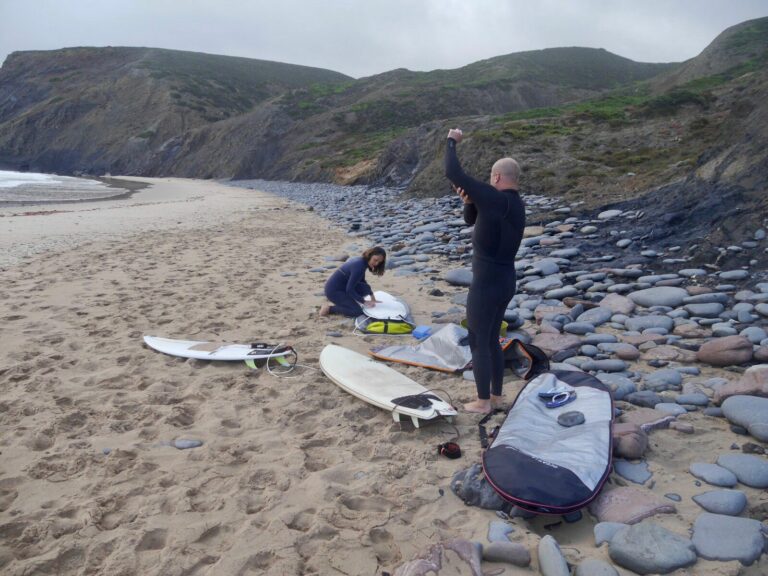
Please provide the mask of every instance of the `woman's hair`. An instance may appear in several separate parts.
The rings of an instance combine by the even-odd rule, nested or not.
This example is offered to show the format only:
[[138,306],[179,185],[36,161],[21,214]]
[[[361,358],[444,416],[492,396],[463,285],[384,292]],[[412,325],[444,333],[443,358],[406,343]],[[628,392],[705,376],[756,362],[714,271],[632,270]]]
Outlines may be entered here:
[[372,269],[372,273],[377,276],[381,276],[384,274],[386,265],[386,251],[381,246],[375,246],[364,251],[362,255],[363,259],[368,263],[372,256],[378,255],[382,257],[382,260],[379,265]]

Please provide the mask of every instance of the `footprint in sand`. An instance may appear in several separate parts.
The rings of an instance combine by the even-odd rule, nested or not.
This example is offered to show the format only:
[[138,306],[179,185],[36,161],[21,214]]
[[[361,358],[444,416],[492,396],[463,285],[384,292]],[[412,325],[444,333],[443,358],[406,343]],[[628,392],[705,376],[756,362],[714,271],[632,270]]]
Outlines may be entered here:
[[402,558],[401,554],[397,546],[391,533],[385,529],[377,526],[369,531],[369,536],[378,560],[380,564],[393,564],[399,562]]
[[297,513],[290,519],[286,522],[286,526],[290,529],[302,532],[306,532],[311,528],[315,521],[316,515],[315,509],[311,508]]
[[165,422],[179,428],[187,428],[194,424],[197,413],[196,409],[187,405],[181,405],[172,407],[171,415],[166,418]]
[[158,529],[151,530],[142,534],[141,538],[135,547],[135,551],[140,552],[156,550],[161,550],[166,546],[167,530],[163,528],[156,528]]
[[237,574],[242,575],[248,574],[250,570],[256,573],[263,573],[274,564],[277,559],[276,555],[271,551],[264,551],[249,557]]
[[26,480],[21,477],[15,477],[13,478],[5,478],[0,480],[0,512],[6,511],[16,499],[18,495],[16,488]]

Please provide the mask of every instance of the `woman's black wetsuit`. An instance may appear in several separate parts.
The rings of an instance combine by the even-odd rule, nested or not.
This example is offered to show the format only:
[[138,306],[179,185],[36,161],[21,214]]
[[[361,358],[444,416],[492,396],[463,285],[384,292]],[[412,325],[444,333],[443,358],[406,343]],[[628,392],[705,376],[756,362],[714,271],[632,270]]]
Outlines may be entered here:
[[490,392],[501,396],[504,366],[503,354],[499,341],[499,329],[507,306],[516,291],[515,257],[522,239],[525,223],[525,208],[517,190],[510,189],[500,191],[491,185],[475,180],[463,172],[456,153],[456,141],[448,138],[446,154],[446,175],[453,184],[463,189],[473,202],[464,206],[464,219],[469,224],[475,224],[472,236],[473,250],[473,277],[467,301],[467,315],[470,347],[472,352],[473,370],[479,399],[490,399]]
[[326,297],[335,305],[330,307],[330,313],[354,317],[363,314],[361,304],[366,296],[373,296],[373,290],[365,280],[365,273],[368,268],[368,263],[363,257],[354,257],[347,261],[333,273],[326,283],[324,290]]

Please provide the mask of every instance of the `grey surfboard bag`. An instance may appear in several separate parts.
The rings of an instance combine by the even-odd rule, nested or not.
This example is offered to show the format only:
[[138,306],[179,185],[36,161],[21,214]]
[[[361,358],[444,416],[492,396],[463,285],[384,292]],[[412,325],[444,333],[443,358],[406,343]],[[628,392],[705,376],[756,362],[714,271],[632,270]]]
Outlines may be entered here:
[[[612,464],[612,441],[611,432],[614,410],[612,398],[608,388],[594,376],[576,371],[549,371],[529,381],[522,389],[482,458],[484,473],[489,483],[504,500],[530,512],[546,514],[566,514],[586,506],[598,495],[610,473]],[[546,399],[538,395],[553,390],[561,390],[575,393],[575,400],[558,407],[548,408]],[[585,416],[585,423],[568,427],[558,424],[558,415],[571,411],[579,411]]]

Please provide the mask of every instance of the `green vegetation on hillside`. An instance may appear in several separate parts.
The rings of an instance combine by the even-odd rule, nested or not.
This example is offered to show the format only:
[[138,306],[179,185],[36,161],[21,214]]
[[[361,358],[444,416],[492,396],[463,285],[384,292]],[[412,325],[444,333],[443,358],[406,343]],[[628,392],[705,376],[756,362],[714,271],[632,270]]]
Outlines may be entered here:
[[649,78],[669,68],[671,64],[655,64],[637,63],[602,50],[585,48],[557,48],[506,55],[475,63],[458,69],[423,72],[396,70],[360,80],[337,90],[299,90],[283,98],[283,109],[294,118],[301,119],[336,109],[334,121],[345,130],[359,132],[378,131],[393,127],[408,127],[447,117],[492,113],[500,108],[529,107],[540,101],[552,101],[553,97],[564,102],[583,98],[586,91],[594,93]]
[[390,142],[399,136],[404,132],[405,128],[392,128],[394,129],[384,130],[366,135],[363,137],[349,137],[337,144],[339,151],[324,162],[323,167],[326,168],[345,167],[354,165],[362,161],[374,158],[380,154],[387,146]]
[[487,82],[492,80],[517,81],[521,80],[546,83],[589,90],[603,90],[650,78],[670,68],[673,64],[656,64],[635,62],[601,49],[570,47],[572,48],[556,48],[518,53],[497,57],[469,65],[456,71],[457,80],[462,84],[466,82],[474,83]]
[[768,17],[754,20],[743,25],[740,29],[725,40],[723,46],[726,50],[737,53],[747,52],[760,53],[768,47]]
[[307,86],[316,91],[318,86],[327,86],[330,92],[336,84],[347,84],[350,78],[337,72],[303,66],[251,59],[170,50],[148,49],[138,66],[149,71],[152,78],[167,82],[171,87],[171,96],[177,105],[197,111],[208,121],[215,121],[247,112],[260,102],[286,90]]

